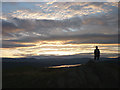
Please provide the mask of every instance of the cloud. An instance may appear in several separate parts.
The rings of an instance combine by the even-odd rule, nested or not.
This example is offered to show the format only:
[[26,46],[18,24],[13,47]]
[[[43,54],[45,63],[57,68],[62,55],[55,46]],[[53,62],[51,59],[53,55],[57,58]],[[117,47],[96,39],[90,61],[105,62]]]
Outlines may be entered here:
[[3,40],[2,44],[2,48],[10,48],[23,47],[31,47],[36,45],[30,45],[18,44],[14,42],[12,42],[9,40]]
[[4,21],[3,19],[2,23],[3,33],[11,31],[10,32],[14,31],[12,32],[16,31],[17,28],[18,30],[17,26],[10,22]]
[[2,20],[2,32],[3,36],[8,36],[13,37],[12,33],[19,32],[17,31],[22,31],[23,29],[17,27],[14,23]]
[[1,19],[0,17],[0,21],[4,21],[2,23],[3,30],[2,28],[2,46],[1,50],[3,51],[3,57],[7,56],[8,57],[32,56],[45,55],[72,55],[80,53],[88,53],[93,52],[93,47],[96,45],[100,45],[100,50],[103,50],[103,53],[117,53],[118,50],[117,46],[118,40],[118,13],[118,8],[117,3],[106,3],[100,2],[102,3],[92,2],[71,2],[73,3],[67,2],[53,2],[47,3],[49,2],[33,3],[24,2],[18,3],[9,3],[9,2],[2,5],[3,7],[3,13]]
[[66,35],[56,36],[42,37],[29,37],[23,38],[16,40],[5,40],[3,41],[14,43],[19,43],[17,42],[22,43],[32,43],[40,41],[63,41],[72,40],[72,43],[71,41],[64,44],[73,44],[88,43],[105,43],[103,44],[107,43],[111,44],[109,43],[118,43],[118,35],[117,34],[111,35],[97,34],[85,34],[81,35],[77,34],[79,35],[70,35],[64,36]]
[[[28,0],[30,1],[26,0],[16,0],[18,1],[14,0],[2,0],[2,2],[50,2],[52,1],[50,0]],[[119,2],[119,0],[84,0],[84,2]],[[63,0],[65,1],[57,0],[53,0],[52,2],[83,2],[83,0]]]
[[[80,28],[81,24],[82,23],[81,18],[75,18],[77,17],[69,19],[61,20],[44,20],[46,19],[40,20],[35,20],[23,19],[13,18],[14,23],[16,23],[16,24],[19,28],[24,29],[24,32],[22,33],[28,32],[28,33],[30,36],[32,32],[33,34],[33,32],[37,34],[41,34],[41,35],[45,36],[49,34],[49,35],[51,34],[55,34],[53,33],[57,34],[64,33],[63,30],[70,31],[69,28]],[[17,32],[16,34],[18,34]]]
[[105,44],[118,43],[118,35],[117,34],[113,35],[109,35],[99,34],[94,35],[96,34],[91,34],[87,35],[83,35],[79,36],[74,39],[72,40],[74,41],[67,42],[64,44],[76,44],[89,43],[94,43]]
[[[44,20],[46,19],[40,20],[23,19],[13,18],[11,21],[13,22],[3,22],[4,32],[5,33],[12,33],[12,35],[18,37],[14,39],[10,39],[9,41],[14,42],[24,43],[35,42],[43,40],[51,41],[54,40],[72,40],[76,41],[76,40],[80,43],[117,43],[117,39],[116,37],[118,32],[117,29],[117,22],[114,15],[113,16],[111,19],[108,17],[112,17],[110,15],[108,16],[103,15],[105,16],[97,15],[99,16],[85,16],[81,18],[79,17],[74,17],[69,19],[59,20]],[[4,37],[9,35],[7,35],[3,34]],[[108,22],[111,20],[113,22]],[[7,29],[8,28],[10,29]],[[17,30],[18,29],[20,30]],[[3,39],[4,41],[4,38]]]
[[1,44],[3,45],[2,48],[9,48],[22,47],[27,47],[36,46],[34,45],[28,45],[16,44]]
[[[30,4],[35,8],[28,7],[30,6],[28,4],[27,10],[25,6],[22,7],[25,9],[20,9],[14,10],[14,8],[12,12],[11,10],[9,14],[8,12],[8,15],[14,17],[14,18],[25,19],[48,19],[52,20],[56,19],[58,20],[70,18],[74,16],[81,16],[94,14],[99,13],[107,13],[111,11],[112,6],[113,6],[117,7],[117,3],[105,3],[101,2],[97,3],[98,2],[94,3],[96,2],[92,3],[94,2],[91,3],[87,2],[55,2],[51,4],[47,4],[47,2],[42,2],[38,3],[34,3]],[[23,4],[24,6],[24,3],[20,4],[22,5]],[[4,5],[3,7],[5,7]],[[9,3],[8,4],[9,6]],[[8,9],[9,11],[9,8]]]
[[[2,24],[3,28],[3,45],[6,45],[3,47],[25,47],[27,46],[22,44],[25,43],[34,43],[40,41],[48,41],[59,40],[63,41],[67,40],[71,40],[73,42],[66,42],[69,43],[117,43],[118,29],[117,25],[118,25],[117,19],[118,21],[117,14],[118,16],[117,8],[115,5],[111,6],[109,4],[103,3],[91,3],[85,2],[87,3],[54,3],[49,7],[43,4],[44,7],[42,7],[39,9],[44,11],[43,12],[38,10],[34,11],[34,12],[30,10],[18,10],[14,11],[19,13],[18,14],[12,13],[10,14],[13,15],[17,15],[15,16],[10,17],[5,20],[4,19]],[[63,18],[61,19],[48,19],[51,18],[47,16],[49,11],[50,16],[53,17],[52,14],[54,15],[58,12],[58,8],[60,9],[59,11],[66,11],[62,13],[64,13],[63,16],[60,12],[58,16],[56,15],[58,18],[60,14]],[[91,13],[91,14],[84,15],[80,16],[80,12],[84,12],[86,13],[87,11]],[[41,12],[40,14],[46,18],[44,18],[38,19],[37,16],[39,17],[39,12]],[[102,12],[93,12],[91,11],[95,9],[96,9],[96,11],[102,10]],[[10,43],[12,43],[11,44],[7,46],[5,42]],[[21,15],[22,13],[24,17],[30,17],[28,18],[23,18]],[[39,4],[38,2],[37,6],[38,8],[41,4],[42,3]],[[68,14],[70,15],[69,18],[66,18]],[[110,7],[110,9],[108,9],[106,8]],[[20,15],[22,18],[19,18]],[[76,15],[74,14],[79,13]],[[34,15],[34,18],[30,18],[33,17]],[[65,14],[66,12],[66,15],[64,15]],[[89,7],[90,5],[90,9]],[[7,40],[6,38],[7,36]]]

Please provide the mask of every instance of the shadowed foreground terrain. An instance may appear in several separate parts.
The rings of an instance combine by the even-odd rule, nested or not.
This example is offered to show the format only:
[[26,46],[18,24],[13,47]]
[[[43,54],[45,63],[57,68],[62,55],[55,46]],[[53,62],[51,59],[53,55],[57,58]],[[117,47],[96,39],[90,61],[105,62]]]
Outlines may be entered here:
[[3,69],[3,88],[117,88],[119,87],[118,82],[119,84],[119,74],[118,69],[120,68],[117,61],[106,61],[96,62],[90,61],[80,66],[73,67],[69,68],[45,68],[29,66],[25,66],[18,68],[20,67],[9,69]]

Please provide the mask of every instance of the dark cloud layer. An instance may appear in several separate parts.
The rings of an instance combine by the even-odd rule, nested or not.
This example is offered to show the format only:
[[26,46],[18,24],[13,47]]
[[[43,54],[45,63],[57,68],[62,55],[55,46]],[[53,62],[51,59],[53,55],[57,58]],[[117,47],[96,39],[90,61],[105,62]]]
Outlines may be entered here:
[[3,40],[2,43],[2,48],[12,48],[19,47],[23,47],[36,46],[34,45],[30,45],[18,44],[9,40]]
[[[77,43],[118,43],[118,37],[117,33],[115,34],[112,27],[110,25],[111,21],[110,24],[107,19],[102,19],[99,17],[89,17],[82,20],[81,19],[76,17],[76,18],[67,19],[63,20],[29,20],[13,19],[17,26],[16,27],[13,23],[5,22],[4,20],[3,25],[3,37],[8,36],[8,34],[11,33],[18,38],[16,39],[4,40],[4,37],[3,40],[3,48],[20,47],[26,47],[26,45],[16,44],[14,43],[33,43],[38,41],[47,40],[45,41],[62,40],[73,40],[73,42],[67,42],[66,44],[70,43],[74,44],[73,43],[79,44]],[[12,44],[4,44],[4,41],[10,43]],[[84,26],[82,25],[86,26],[84,28],[84,30],[83,30],[80,28]],[[23,35],[26,33],[24,32],[27,32],[27,36]],[[31,33],[35,32],[36,34],[34,35]],[[109,34],[104,34],[104,33],[108,33]],[[18,30],[22,29],[21,30],[21,31]],[[114,27],[116,26],[112,26]],[[7,34],[5,33],[9,33]],[[27,46],[29,46],[28,44]],[[77,31],[74,31],[75,30]],[[37,35],[38,34],[40,35]]]
[[17,27],[14,23],[2,20],[2,31],[3,37],[7,36],[8,37],[13,37],[12,32],[14,35],[15,32],[22,31],[22,29]]
[[46,41],[59,41],[57,40],[61,41],[68,40],[74,40],[72,42],[68,42],[64,44],[73,44],[88,43],[110,43],[108,44],[113,43],[118,43],[118,35],[117,34],[111,35],[97,34],[85,34],[83,35],[74,35],[64,36],[66,35],[60,36],[56,36],[42,37],[29,37],[23,38],[16,40],[3,40],[6,42],[15,43],[19,43],[17,42],[22,43],[31,43],[45,40]]
[[3,42],[2,47],[3,48],[9,48],[22,47],[27,47],[36,46],[34,45],[28,45],[16,44],[4,44]]

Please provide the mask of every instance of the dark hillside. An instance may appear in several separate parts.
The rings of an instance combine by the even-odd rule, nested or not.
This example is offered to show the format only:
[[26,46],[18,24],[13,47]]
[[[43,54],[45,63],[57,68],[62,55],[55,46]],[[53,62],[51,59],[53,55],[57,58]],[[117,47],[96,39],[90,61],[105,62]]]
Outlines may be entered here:
[[83,65],[75,67],[69,68],[41,68],[29,66],[24,66],[21,68],[18,67],[13,69],[14,68],[7,70],[8,69],[3,70],[3,88],[117,88],[119,87],[118,82],[119,84],[119,72],[120,66],[118,65],[118,61],[107,61],[97,62],[89,61],[89,62]]

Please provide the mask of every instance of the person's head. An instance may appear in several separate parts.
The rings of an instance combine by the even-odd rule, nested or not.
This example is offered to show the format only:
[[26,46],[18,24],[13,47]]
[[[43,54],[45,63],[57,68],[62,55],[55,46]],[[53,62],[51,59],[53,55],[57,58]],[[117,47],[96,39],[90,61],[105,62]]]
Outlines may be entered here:
[[96,49],[98,49],[98,46],[96,46]]

